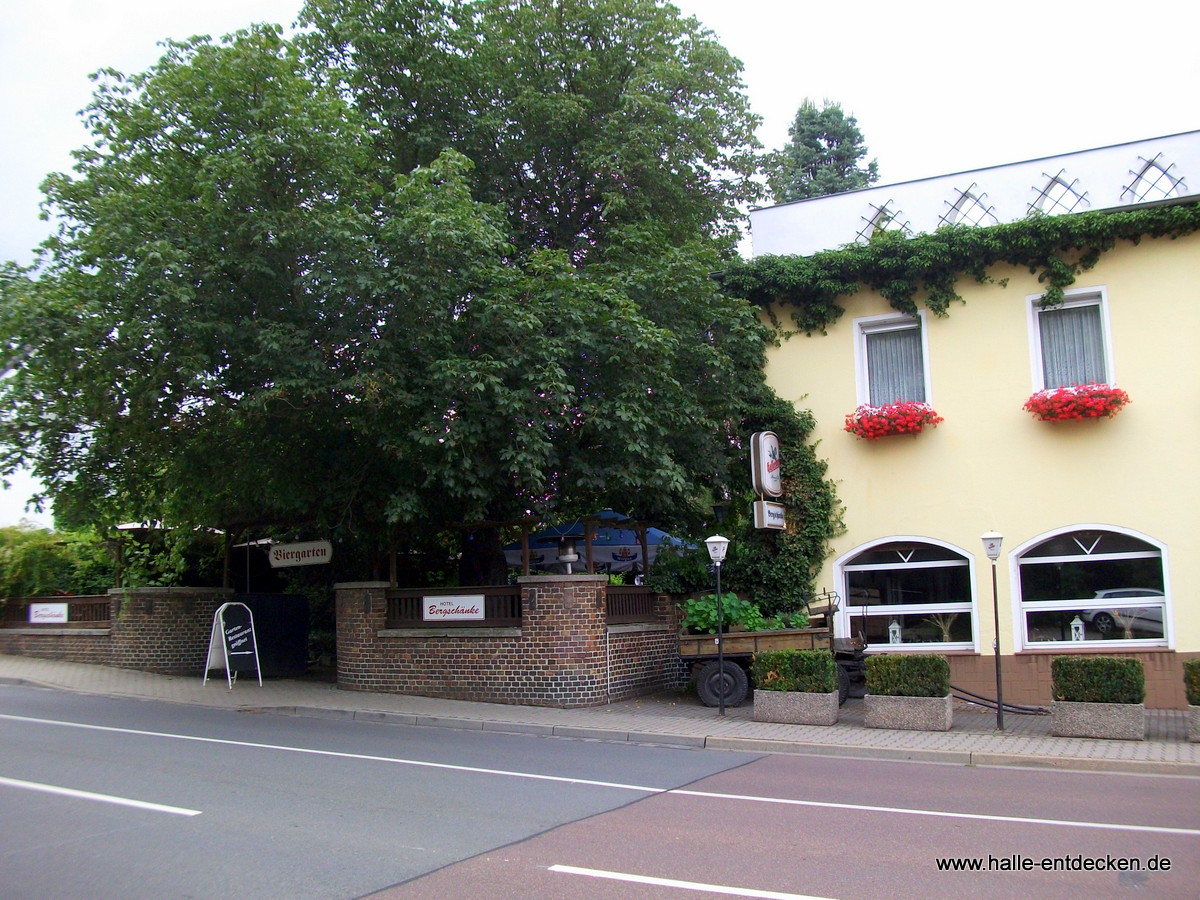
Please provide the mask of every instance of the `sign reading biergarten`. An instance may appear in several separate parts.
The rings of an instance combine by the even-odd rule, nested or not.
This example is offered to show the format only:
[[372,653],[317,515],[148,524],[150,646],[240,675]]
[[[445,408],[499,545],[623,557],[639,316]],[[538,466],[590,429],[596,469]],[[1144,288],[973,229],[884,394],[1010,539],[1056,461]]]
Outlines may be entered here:
[[281,544],[272,546],[269,551],[269,560],[272,568],[326,564],[331,561],[332,551],[332,544],[328,541],[312,541],[303,543]]
[[753,505],[754,513],[754,525],[755,529],[784,530],[786,526],[786,508],[783,504],[762,499],[763,495],[778,499],[783,494],[782,475],[782,457],[779,439],[775,432],[754,432],[750,444],[753,489],[761,496]]

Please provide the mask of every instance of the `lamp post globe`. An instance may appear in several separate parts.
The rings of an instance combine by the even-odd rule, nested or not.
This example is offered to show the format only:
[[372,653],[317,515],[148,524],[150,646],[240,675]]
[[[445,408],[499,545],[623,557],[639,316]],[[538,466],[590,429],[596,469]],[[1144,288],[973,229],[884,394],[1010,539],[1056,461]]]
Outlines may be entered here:
[[989,531],[980,536],[985,552],[991,563],[994,623],[995,635],[993,644],[995,663],[997,696],[996,701],[996,716],[997,730],[1004,731],[1001,660],[999,642],[999,623],[996,561],[1000,555],[1003,539],[1003,535],[995,531]]
[[721,565],[725,558],[729,543],[729,539],[718,534],[706,539],[705,543],[711,560],[716,567],[717,597],[716,603],[718,666],[718,703],[719,715],[725,716],[725,697],[723,639],[723,620],[721,582]]

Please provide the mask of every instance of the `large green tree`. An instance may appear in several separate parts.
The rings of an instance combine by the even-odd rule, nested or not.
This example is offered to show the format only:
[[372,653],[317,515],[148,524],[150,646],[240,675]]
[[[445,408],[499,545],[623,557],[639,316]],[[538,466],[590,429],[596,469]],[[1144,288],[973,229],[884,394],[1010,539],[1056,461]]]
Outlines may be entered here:
[[855,117],[844,112],[839,104],[825,100],[820,108],[811,100],[806,98],[798,109],[789,131],[790,140],[782,149],[767,156],[764,166],[775,203],[783,203],[866,188],[878,181],[878,165],[875,160],[862,164],[868,152]]
[[5,270],[1,313],[13,367],[2,385],[0,424],[6,467],[30,463],[67,519],[109,522],[131,517],[210,525],[335,518],[346,491],[316,482],[337,472],[329,458],[355,446],[358,436],[342,412],[355,369],[346,363],[372,320],[356,273],[378,266],[371,238],[374,187],[363,177],[366,140],[349,107],[334,90],[315,86],[276,29],[251,30],[218,47],[205,40],[171,44],[160,63],[140,76],[103,72],[87,115],[96,143],[76,152],[75,173],[50,176],[43,188],[58,224],[32,272]]
[[[8,266],[0,277],[0,320],[10,372],[0,384],[2,467],[30,466],[46,482],[59,510],[80,522],[167,518],[173,523],[320,534],[377,546],[452,529],[612,506],[643,518],[685,523],[701,518],[712,496],[745,478],[738,442],[753,409],[773,408],[761,369],[766,335],[749,305],[726,297],[711,276],[730,258],[737,205],[755,194],[753,125],[734,60],[695,22],[652,0],[446,0],[312,0],[302,15],[310,29],[293,42],[266,26],[226,38],[170,44],[161,62],[140,76],[104,72],[87,116],[97,142],[77,153],[75,173],[51,176],[44,190],[58,227],[30,271]],[[464,543],[465,558],[499,547],[494,528]],[[495,577],[479,565],[467,578]]]
[[476,199],[498,204],[508,215],[519,246],[565,250],[576,261],[590,256],[624,226],[655,222],[674,246],[704,235],[732,238],[740,204],[756,198],[756,125],[740,77],[740,64],[695,20],[656,0],[308,0],[300,19],[314,31],[301,38],[319,76],[342,84],[376,129],[381,163],[402,172],[427,164],[448,146],[473,160],[472,189]]

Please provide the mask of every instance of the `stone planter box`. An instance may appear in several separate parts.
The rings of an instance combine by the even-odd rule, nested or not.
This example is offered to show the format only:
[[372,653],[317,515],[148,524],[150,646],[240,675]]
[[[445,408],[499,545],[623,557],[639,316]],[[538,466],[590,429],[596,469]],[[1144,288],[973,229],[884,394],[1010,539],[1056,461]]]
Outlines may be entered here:
[[891,729],[937,731],[948,731],[952,726],[952,698],[949,694],[944,697],[910,697],[867,694],[864,698],[865,727]]
[[1051,701],[1051,734],[1057,736],[1125,740],[1145,740],[1144,704],[1122,704],[1060,701]]
[[1188,732],[1188,740],[1191,742],[1200,742],[1200,706],[1194,705],[1189,705]]
[[836,690],[829,693],[811,693],[755,690],[753,700],[753,721],[805,725],[834,725],[839,717],[839,694]]

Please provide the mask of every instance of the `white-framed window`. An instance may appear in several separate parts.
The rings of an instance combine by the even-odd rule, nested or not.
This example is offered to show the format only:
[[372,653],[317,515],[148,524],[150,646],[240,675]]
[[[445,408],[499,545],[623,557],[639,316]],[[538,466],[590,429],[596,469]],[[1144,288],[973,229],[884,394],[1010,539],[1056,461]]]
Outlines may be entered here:
[[1114,378],[1109,333],[1106,293],[1102,287],[1067,291],[1062,305],[1049,308],[1041,306],[1042,294],[1028,297],[1030,337],[1034,391],[1092,383],[1114,384]]
[[928,386],[929,382],[928,357],[925,341],[924,316],[923,310],[918,316],[892,315],[866,317],[855,319],[855,355],[857,371],[857,403],[880,406],[900,401],[917,401],[930,402]]
[[1169,607],[1166,550],[1149,537],[1112,526],[1082,525],[1039,536],[1013,551],[1019,609],[1016,634],[1026,649],[1077,648],[1081,646],[1169,646]]
[[847,599],[839,613],[838,632],[864,638],[874,651],[893,649],[978,650],[974,589],[973,558],[953,546],[924,537],[889,537],[853,550],[836,563]]

